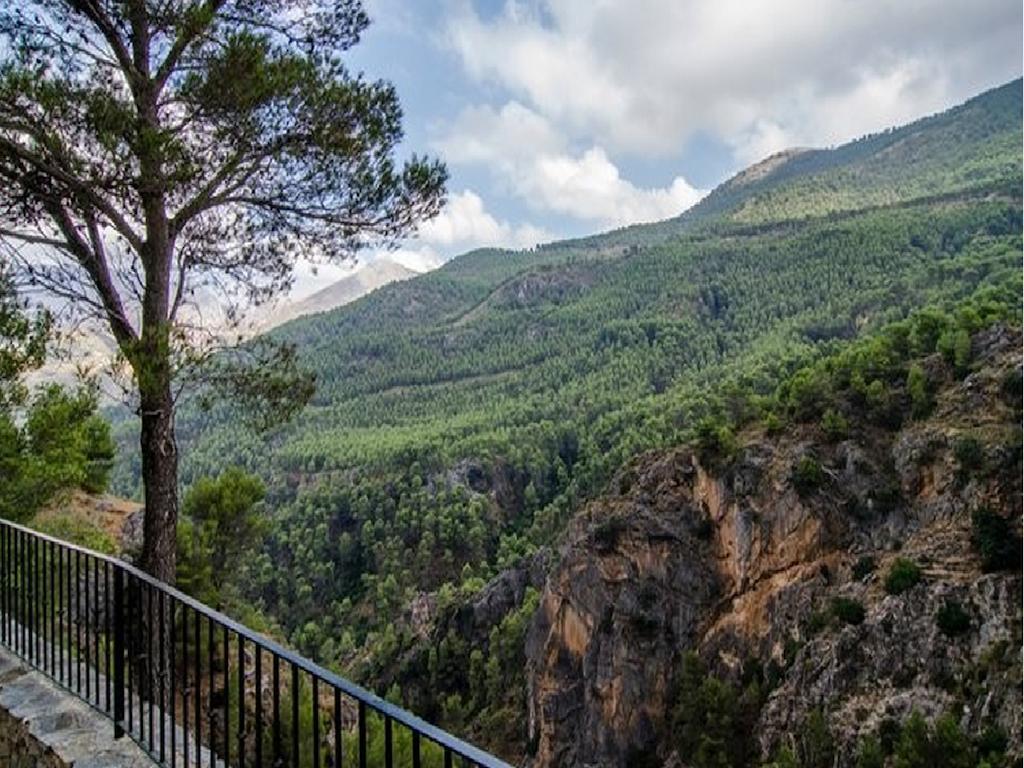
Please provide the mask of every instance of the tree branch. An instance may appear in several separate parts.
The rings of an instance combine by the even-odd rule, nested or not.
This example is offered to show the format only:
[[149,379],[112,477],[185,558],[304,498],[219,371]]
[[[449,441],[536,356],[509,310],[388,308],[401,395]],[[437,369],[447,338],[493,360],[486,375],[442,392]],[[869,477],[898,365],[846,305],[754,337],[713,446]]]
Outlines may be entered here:
[[119,345],[126,354],[139,338],[126,315],[123,305],[111,278],[108,265],[102,255],[94,252],[78,231],[68,211],[56,201],[46,201],[44,204],[49,214],[57,224],[65,238],[69,249],[89,275],[102,302],[113,334]]
[[[183,53],[209,26],[210,22],[200,25],[189,26],[178,35],[161,64],[160,64],[154,77],[154,89],[156,94],[160,94],[169,77],[174,71]],[[209,0],[199,13],[205,14],[211,22],[224,4],[226,0]]]
[[[240,166],[245,157],[245,152],[239,151],[219,169],[209,181],[187,202],[175,213],[170,223],[172,233],[179,233],[191,219],[208,209],[210,201],[219,188]],[[229,189],[233,191],[237,189],[254,170],[256,163],[253,169]]]
[[[97,193],[91,186],[68,171],[53,164],[36,153],[30,151],[18,143],[9,139],[0,137],[0,149],[29,164],[53,179],[62,183],[104,215],[123,237],[139,252],[142,247],[142,240],[117,209]],[[2,121],[0,127],[22,132],[44,145],[46,137],[31,126],[9,121]]]
[[41,235],[36,235],[0,227],[0,239],[5,238],[14,239],[27,244],[48,246],[65,251],[72,255],[65,241]]
[[134,93],[139,83],[140,73],[133,63],[129,52],[112,21],[104,12],[95,0],[80,0],[73,6],[89,19],[99,31],[106,41],[130,83]]
[[279,199],[241,195],[229,195],[213,197],[208,208],[223,205],[236,204],[255,207],[342,227],[374,231],[382,225],[401,220],[402,214],[397,212],[385,213],[374,218],[363,219],[346,217],[329,211],[315,212],[311,209],[290,204]]

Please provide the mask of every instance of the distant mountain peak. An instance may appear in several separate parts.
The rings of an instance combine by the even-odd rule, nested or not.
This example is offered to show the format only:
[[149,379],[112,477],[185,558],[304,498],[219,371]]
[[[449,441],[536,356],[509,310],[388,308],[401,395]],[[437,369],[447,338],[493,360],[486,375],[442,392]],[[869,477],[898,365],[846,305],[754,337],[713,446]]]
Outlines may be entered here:
[[419,273],[389,259],[378,259],[358,267],[353,273],[342,278],[306,297],[296,301],[286,303],[276,309],[265,324],[262,330],[267,330],[299,317],[328,311],[351,303],[385,285],[413,277]]

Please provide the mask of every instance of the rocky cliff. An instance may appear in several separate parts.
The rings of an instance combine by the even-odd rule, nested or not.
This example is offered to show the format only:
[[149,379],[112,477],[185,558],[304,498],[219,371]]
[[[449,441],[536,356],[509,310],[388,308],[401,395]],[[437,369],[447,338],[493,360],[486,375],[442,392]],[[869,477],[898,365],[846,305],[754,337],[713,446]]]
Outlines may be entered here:
[[[974,372],[961,379],[937,356],[922,362],[936,387],[932,413],[896,428],[856,423],[840,438],[815,424],[799,424],[773,436],[758,428],[741,436],[741,447],[725,461],[704,461],[689,448],[644,456],[618,477],[607,496],[591,503],[574,520],[548,577],[527,636],[528,727],[535,767],[693,764],[678,730],[682,659],[694,650],[710,674],[740,686],[757,669],[760,694],[749,723],[735,725],[735,738],[750,743],[748,762],[755,765],[787,748],[799,756],[810,723],[828,735],[828,764],[853,765],[859,744],[885,734],[916,711],[929,720],[949,712],[969,737],[988,731],[1006,735],[1011,756],[1019,757],[1021,741],[1021,577],[1018,539],[1021,520],[1020,341],[1018,332],[1000,327],[973,338]],[[986,560],[977,520],[998,518],[1005,551],[1017,552],[1011,568]]]

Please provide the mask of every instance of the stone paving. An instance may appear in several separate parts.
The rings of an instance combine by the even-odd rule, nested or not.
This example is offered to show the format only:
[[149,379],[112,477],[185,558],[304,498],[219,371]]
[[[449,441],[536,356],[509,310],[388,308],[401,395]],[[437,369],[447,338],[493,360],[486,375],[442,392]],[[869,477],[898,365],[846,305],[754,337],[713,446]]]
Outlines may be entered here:
[[[127,736],[114,741],[112,720],[100,710],[110,708],[111,694],[106,676],[84,660],[62,652],[10,618],[7,624],[7,635],[14,645],[7,647],[0,643],[0,768],[107,768],[113,766],[152,766],[161,764],[157,757],[166,757],[166,765],[171,763],[171,744],[177,759],[174,763],[202,768],[225,768],[223,759],[212,756],[204,743],[197,746],[194,735],[175,721],[169,712],[125,689],[126,727],[144,744],[148,741],[153,756]],[[19,711],[13,714],[7,702],[8,679],[12,690],[11,704],[21,706],[32,701],[40,701],[39,710],[45,710],[42,696],[54,707],[48,713],[61,715],[56,721],[46,720],[46,712],[38,713],[48,741],[40,742],[33,732],[17,724],[29,720]],[[79,688],[78,694],[66,688],[21,658],[12,648],[27,648],[69,674]],[[66,739],[71,741],[65,748],[84,755],[73,762],[42,757],[53,742],[55,754]],[[142,762],[122,761],[121,750],[135,758],[142,757]],[[157,733],[167,734],[162,749]],[[7,739],[8,732],[19,734],[14,742]],[[106,760],[110,747],[117,747],[111,759]],[[100,709],[95,709],[79,696],[84,696]],[[20,757],[28,753],[28,763]],[[17,749],[6,746],[17,742]]]
[[114,740],[111,721],[0,646],[0,766],[16,768],[151,768],[156,764],[129,738]]

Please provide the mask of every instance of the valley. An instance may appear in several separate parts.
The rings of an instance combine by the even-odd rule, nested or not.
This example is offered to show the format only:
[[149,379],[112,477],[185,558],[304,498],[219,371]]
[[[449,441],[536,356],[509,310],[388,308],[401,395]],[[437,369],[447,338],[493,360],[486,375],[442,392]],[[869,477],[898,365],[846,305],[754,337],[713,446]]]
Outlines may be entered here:
[[[991,726],[1019,745],[1019,710],[995,700],[1020,676],[1019,662],[992,659],[993,689],[972,687],[970,673],[1002,640],[1019,645],[1019,569],[985,577],[969,532],[972,513],[989,506],[1020,535],[1020,447],[1010,439],[1020,411],[999,389],[1019,369],[1021,254],[1021,82],[1015,81],[944,113],[836,148],[787,154],[732,178],[679,218],[521,251],[481,250],[459,256],[433,272],[388,284],[341,308],[288,321],[270,335],[293,345],[318,382],[313,401],[294,421],[265,434],[246,430],[230,403],[184,408],[177,419],[183,487],[237,464],[261,476],[267,487],[267,536],[227,586],[227,603],[244,607],[297,649],[512,760],[537,765],[656,765],[701,748],[687,733],[715,734],[714,726],[679,708],[676,691],[688,685],[736,698],[722,717],[748,717],[752,742],[720,759],[713,744],[699,765],[750,765],[808,751],[798,735],[822,719],[846,765],[884,720],[901,729],[915,709],[971,706],[971,739]],[[843,648],[884,646],[891,632],[923,643],[913,652],[946,665],[914,665],[869,696],[863,689],[891,660],[852,666]],[[905,613],[869,574],[851,575],[860,557],[873,557],[873,573],[883,574],[902,550],[925,567]],[[932,629],[938,602],[954,601],[986,615],[955,643]],[[978,478],[959,478],[955,444],[961,433],[974,435],[984,456]],[[123,448],[113,482],[125,496],[138,493],[138,465]],[[925,432],[942,437],[921,461],[903,455]],[[122,446],[136,440],[133,421],[116,426]],[[842,620],[844,600],[858,602],[861,621]],[[935,404],[915,410],[922,385]],[[915,365],[926,384],[907,383]]]

